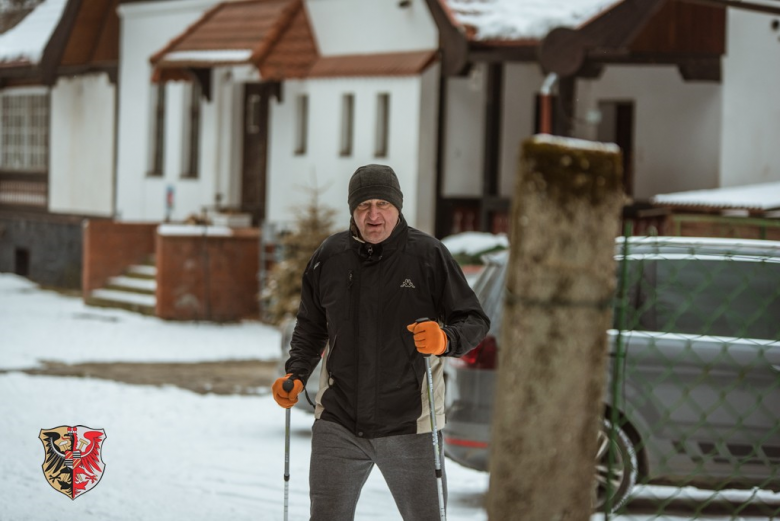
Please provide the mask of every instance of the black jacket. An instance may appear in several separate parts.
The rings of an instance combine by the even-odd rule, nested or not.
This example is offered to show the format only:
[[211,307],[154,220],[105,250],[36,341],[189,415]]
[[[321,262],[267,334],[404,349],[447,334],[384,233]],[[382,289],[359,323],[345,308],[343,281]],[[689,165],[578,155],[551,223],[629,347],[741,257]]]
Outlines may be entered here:
[[[417,351],[407,325],[422,317],[440,321],[449,341],[445,356],[461,356],[476,346],[487,334],[489,321],[451,254],[440,241],[407,225],[401,215],[400,221],[386,241],[377,245],[366,244],[346,232],[338,233],[325,240],[312,257],[304,273],[300,305],[286,369],[306,382],[328,343],[317,401],[316,418],[337,422],[359,436],[370,438],[430,431],[425,360]],[[443,426],[443,369],[438,357],[431,357],[437,398],[436,408],[439,426]]]

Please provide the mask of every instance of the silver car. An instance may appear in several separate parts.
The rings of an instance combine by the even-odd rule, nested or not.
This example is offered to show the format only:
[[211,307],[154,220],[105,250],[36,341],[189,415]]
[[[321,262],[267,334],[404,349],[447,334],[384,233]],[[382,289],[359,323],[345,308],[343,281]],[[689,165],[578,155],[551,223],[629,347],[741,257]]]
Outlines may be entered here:
[[[617,240],[616,251],[620,284],[616,300],[614,329],[608,331],[610,350],[609,382],[596,462],[597,506],[602,510],[607,503],[615,509],[627,499],[635,482],[696,485],[704,488],[745,487],[780,489],[780,242],[768,241],[675,237],[634,237]],[[485,341],[461,359],[449,359],[449,401],[443,447],[448,457],[470,468],[487,471],[492,407],[500,345],[504,290],[508,252],[488,256],[486,268],[473,286],[493,325]],[[611,378],[618,370],[619,398],[613,401]],[[615,443],[612,469],[607,466],[610,438]],[[626,355],[618,368],[614,361],[619,350]]]

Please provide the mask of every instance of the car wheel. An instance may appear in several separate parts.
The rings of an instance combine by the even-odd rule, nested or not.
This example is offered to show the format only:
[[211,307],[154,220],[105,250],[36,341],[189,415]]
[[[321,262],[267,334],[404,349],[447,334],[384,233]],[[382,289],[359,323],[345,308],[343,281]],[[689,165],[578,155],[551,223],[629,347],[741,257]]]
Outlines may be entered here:
[[[636,481],[638,465],[638,460],[633,443],[624,430],[617,426],[613,429],[612,424],[609,420],[603,419],[598,435],[598,443],[595,461],[595,478],[596,483],[595,498],[595,509],[603,512],[609,503],[610,511],[615,511],[623,505]],[[610,457],[612,464],[610,468]]]

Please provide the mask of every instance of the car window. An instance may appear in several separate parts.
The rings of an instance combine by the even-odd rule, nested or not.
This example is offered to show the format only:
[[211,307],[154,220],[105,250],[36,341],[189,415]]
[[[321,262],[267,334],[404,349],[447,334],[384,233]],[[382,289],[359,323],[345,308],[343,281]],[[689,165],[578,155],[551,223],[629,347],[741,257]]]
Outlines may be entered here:
[[647,311],[641,298],[642,294],[641,287],[649,282],[643,278],[643,262],[639,260],[626,260],[625,264],[619,260],[617,264],[617,286],[613,311],[613,328],[618,329],[631,330],[644,329],[642,318]]
[[507,266],[506,262],[492,262],[487,265],[480,278],[475,285],[475,292],[485,313],[491,320],[490,334],[496,338],[500,338],[500,328],[502,320],[503,310],[503,298],[506,281],[506,274]]
[[689,334],[780,340],[780,283],[780,264],[753,260],[734,260],[728,257],[707,257],[681,256],[681,258],[657,258],[640,261],[638,267],[632,271],[632,291],[626,328]]

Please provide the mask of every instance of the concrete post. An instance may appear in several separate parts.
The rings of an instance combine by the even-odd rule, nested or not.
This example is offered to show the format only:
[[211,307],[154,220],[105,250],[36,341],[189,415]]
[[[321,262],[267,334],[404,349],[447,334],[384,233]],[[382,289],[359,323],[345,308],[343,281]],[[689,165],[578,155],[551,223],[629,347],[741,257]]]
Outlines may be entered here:
[[623,201],[621,155],[617,146],[538,134],[524,142],[512,213],[511,241],[496,398],[493,414],[490,479],[487,508],[490,521],[517,520],[532,521],[589,520],[594,492],[594,467],[597,435],[606,378],[607,333],[611,318],[611,301],[615,285],[615,243]]

